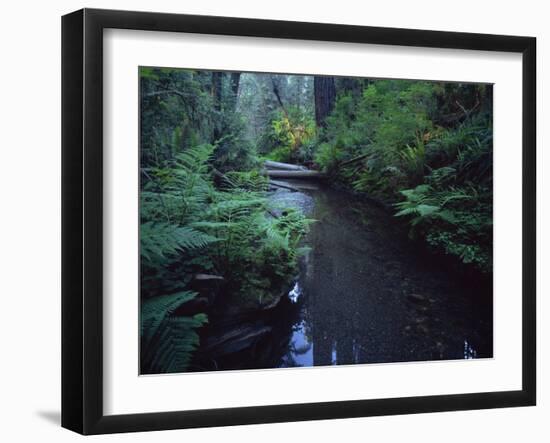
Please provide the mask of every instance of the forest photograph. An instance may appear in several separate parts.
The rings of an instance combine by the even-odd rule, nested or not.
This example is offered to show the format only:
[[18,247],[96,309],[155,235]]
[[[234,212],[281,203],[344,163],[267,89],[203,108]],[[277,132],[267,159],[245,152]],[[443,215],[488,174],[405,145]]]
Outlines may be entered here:
[[154,374],[493,358],[493,85],[479,83],[244,72],[235,72],[144,66],[139,68],[139,121],[140,375]]

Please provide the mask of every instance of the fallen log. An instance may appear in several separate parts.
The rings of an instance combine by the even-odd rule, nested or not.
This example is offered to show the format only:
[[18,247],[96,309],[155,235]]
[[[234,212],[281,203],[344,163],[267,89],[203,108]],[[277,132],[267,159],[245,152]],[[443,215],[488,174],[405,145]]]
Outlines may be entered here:
[[308,169],[302,166],[285,163],[272,161],[265,161],[264,165],[265,164],[266,168],[271,169],[280,169],[284,170],[301,171],[306,170]]
[[282,181],[272,180],[270,180],[269,183],[270,186],[287,189],[293,191],[298,192],[299,190],[297,187],[293,186],[292,185]]
[[318,171],[306,170],[299,171],[279,170],[266,170],[264,173],[271,178],[324,178],[326,175]]

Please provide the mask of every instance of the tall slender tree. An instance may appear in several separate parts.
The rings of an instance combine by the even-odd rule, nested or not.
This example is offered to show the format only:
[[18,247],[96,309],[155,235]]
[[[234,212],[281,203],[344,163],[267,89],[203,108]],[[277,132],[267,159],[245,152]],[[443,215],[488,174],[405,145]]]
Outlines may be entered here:
[[213,135],[214,141],[221,137],[221,128],[219,115],[222,109],[222,82],[224,73],[215,71],[213,71],[211,81],[211,91],[213,99],[215,111],[218,113],[218,118],[217,118],[214,126]]
[[233,72],[235,73],[231,73],[230,77],[231,97],[230,101],[231,99],[232,110],[236,109],[238,93],[239,91],[239,86],[241,74],[240,72]]
[[212,74],[212,95],[214,99],[214,105],[217,111],[221,110],[222,94],[222,81],[223,73],[214,71]]

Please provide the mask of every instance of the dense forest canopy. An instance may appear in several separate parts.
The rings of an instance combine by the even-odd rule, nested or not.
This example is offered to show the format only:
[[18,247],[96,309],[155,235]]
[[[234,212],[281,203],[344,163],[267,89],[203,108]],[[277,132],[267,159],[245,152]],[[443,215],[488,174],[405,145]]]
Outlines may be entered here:
[[[268,180],[262,171],[265,160],[293,163],[324,173],[331,185],[376,200],[392,210],[397,219],[408,223],[411,237],[436,253],[454,257],[462,264],[483,273],[492,272],[492,86],[482,84],[224,72],[142,67],[140,71],[140,136],[142,343],[142,372],[174,372],[186,367],[199,340],[195,330],[208,321],[204,313],[176,317],[172,315],[196,297],[197,275],[215,281],[237,303],[248,305],[268,303],[276,288],[283,287],[294,274],[301,251],[300,242],[312,221],[287,207],[275,216],[267,198]],[[169,349],[157,346],[166,335],[183,339],[170,341]]]

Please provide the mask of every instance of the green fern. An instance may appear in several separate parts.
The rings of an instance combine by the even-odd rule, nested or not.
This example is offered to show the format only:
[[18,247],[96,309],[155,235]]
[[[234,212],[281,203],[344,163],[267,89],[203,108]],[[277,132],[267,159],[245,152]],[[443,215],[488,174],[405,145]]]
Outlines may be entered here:
[[215,146],[208,144],[203,144],[184,150],[181,154],[176,155],[177,163],[181,170],[196,173],[205,173],[207,170],[207,164],[212,158]]
[[257,171],[239,172],[241,171],[228,171],[225,175],[227,185],[231,188],[246,191],[252,191],[256,192],[267,191],[269,181],[267,177]]
[[[487,245],[491,245],[492,233],[492,218],[487,193],[481,194],[478,188],[471,186],[465,186],[460,188],[451,186],[441,190],[425,184],[412,189],[400,191],[405,200],[394,205],[399,211],[394,215],[400,217],[408,217],[411,228],[410,234],[412,238],[419,233],[424,235],[430,245],[449,254],[457,256],[465,263],[473,263],[481,269],[487,271],[491,269],[492,257],[490,249]],[[454,173],[450,169],[442,174],[450,174]],[[437,177],[433,182],[438,183],[440,178]]]
[[164,373],[185,371],[199,342],[199,337],[195,330],[207,323],[207,316],[201,313],[190,317],[172,315],[180,306],[196,297],[197,293],[189,291],[185,291],[174,294],[154,297],[142,301],[141,308],[140,330],[141,342],[141,373]]
[[405,164],[406,168],[412,175],[421,176],[423,172],[425,163],[425,146],[419,134],[417,134],[415,144],[412,146],[408,144],[406,146],[399,154],[402,160]]
[[184,303],[193,299],[197,294],[190,291],[185,291],[174,294],[159,296],[144,300],[141,306],[141,328],[140,332],[143,339],[147,341],[156,333],[160,324],[164,319],[166,315],[170,315],[180,306]]
[[186,226],[182,227],[165,223],[146,222],[140,225],[140,232],[141,254],[145,259],[150,261],[156,258],[164,258],[167,256],[175,254],[183,250],[203,248],[219,239]]

